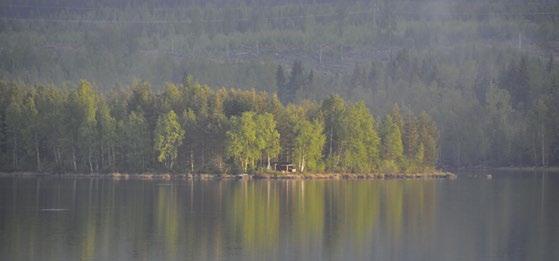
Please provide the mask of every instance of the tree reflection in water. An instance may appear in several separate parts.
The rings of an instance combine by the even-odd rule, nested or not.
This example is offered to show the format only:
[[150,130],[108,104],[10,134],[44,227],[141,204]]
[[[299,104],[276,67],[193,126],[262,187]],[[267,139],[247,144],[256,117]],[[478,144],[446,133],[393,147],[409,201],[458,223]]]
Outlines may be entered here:
[[[355,259],[440,260],[477,260],[481,259],[508,260],[553,259],[558,253],[559,214],[556,205],[558,179],[549,175],[544,182],[531,176],[527,178],[462,179],[458,180],[310,181],[297,180],[259,181],[190,181],[165,184],[149,181],[117,181],[97,179],[0,179],[0,252],[5,260],[156,260],[210,259],[215,260]],[[40,211],[44,209],[56,209],[61,211]]]

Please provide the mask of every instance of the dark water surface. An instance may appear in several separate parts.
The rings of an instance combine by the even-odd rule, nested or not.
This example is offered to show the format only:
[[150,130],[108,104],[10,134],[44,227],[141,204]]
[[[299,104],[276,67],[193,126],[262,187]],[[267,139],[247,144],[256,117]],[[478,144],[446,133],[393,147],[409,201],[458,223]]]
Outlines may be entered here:
[[166,183],[151,181],[114,181],[105,179],[0,178],[0,260],[282,260],[559,260],[559,173],[510,172],[493,174],[492,180],[480,175],[462,174],[455,180],[295,181],[189,181]]

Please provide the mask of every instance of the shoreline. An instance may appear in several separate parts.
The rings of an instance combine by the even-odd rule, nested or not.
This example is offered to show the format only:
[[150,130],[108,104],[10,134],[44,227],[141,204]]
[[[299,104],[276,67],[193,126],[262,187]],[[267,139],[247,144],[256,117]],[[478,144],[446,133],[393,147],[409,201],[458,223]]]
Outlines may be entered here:
[[464,167],[452,169],[451,170],[458,173],[468,171],[482,171],[486,172],[493,171],[519,172],[549,172],[553,173],[555,172],[559,172],[559,166],[537,167],[530,166],[526,167],[483,167],[477,166],[475,167]]
[[99,178],[103,179],[107,178],[115,180],[152,180],[169,181],[192,180],[260,180],[268,179],[269,180],[376,180],[399,179],[437,179],[444,178],[453,179],[458,178],[456,174],[450,172],[440,171],[431,172],[408,174],[399,173],[395,174],[386,174],[378,173],[370,174],[348,173],[306,173],[302,174],[282,173],[277,173],[240,174],[236,175],[228,174],[181,174],[159,173],[140,173],[136,174],[124,173],[55,173],[29,172],[0,172],[0,178],[7,177],[33,178],[36,177],[61,178]]

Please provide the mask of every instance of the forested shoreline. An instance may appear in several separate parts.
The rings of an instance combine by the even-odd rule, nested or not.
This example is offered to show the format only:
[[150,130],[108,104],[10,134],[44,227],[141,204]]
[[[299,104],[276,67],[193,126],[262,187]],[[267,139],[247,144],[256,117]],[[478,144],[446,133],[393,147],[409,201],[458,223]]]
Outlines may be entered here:
[[388,114],[396,102],[402,111],[427,112],[439,126],[439,165],[445,168],[472,167],[496,167],[559,166],[559,68],[556,61],[559,54],[559,2],[549,0],[518,1],[500,0],[418,0],[318,0],[214,0],[200,1],[150,0],[72,1],[6,0],[0,6],[0,79],[32,85],[76,86],[80,79],[88,79],[100,92],[109,93],[133,84],[134,79],[146,80],[156,92],[162,92],[166,81],[181,82],[185,72],[207,85],[278,93],[279,100],[297,103],[307,99],[323,100],[332,95],[338,95],[351,102],[363,100],[369,109],[379,115]]
[[276,95],[262,92],[233,89],[214,89],[186,77],[182,84],[167,83],[162,92],[154,92],[146,82],[138,82],[127,88],[101,93],[87,81],[81,81],[77,87],[43,86],[30,86],[9,82],[0,82],[1,164],[3,172],[17,171],[91,173],[109,173],[113,172],[136,173],[152,172],[225,174],[271,172],[271,162],[280,161],[293,163],[299,172],[358,173],[419,173],[434,170],[438,154],[438,131],[435,123],[426,112],[415,114],[410,111],[401,112],[396,103],[390,113],[381,118],[374,117],[363,102],[347,103],[337,95],[319,102],[307,100],[300,103],[284,106]]

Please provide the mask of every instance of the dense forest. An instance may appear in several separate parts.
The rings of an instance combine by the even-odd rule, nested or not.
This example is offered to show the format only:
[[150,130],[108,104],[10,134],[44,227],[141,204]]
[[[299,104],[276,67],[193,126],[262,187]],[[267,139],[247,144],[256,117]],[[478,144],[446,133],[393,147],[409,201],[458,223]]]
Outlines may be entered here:
[[[550,0],[513,1],[507,0],[422,0],[418,1],[390,0],[362,1],[322,0],[251,0],[165,1],[143,0],[91,1],[77,0],[35,1],[0,1],[0,76],[6,89],[25,89],[17,95],[2,95],[3,134],[7,133],[7,110],[13,99],[24,108],[28,97],[40,100],[42,86],[58,86],[44,89],[71,100],[70,95],[82,79],[90,80],[108,109],[96,110],[122,122],[132,112],[141,119],[139,111],[129,108],[129,99],[117,106],[115,100],[141,85],[153,85],[153,97],[166,93],[169,81],[182,84],[184,74],[193,75],[210,93],[229,92],[221,86],[257,91],[257,96],[276,97],[286,106],[283,110],[303,110],[304,118],[314,125],[322,122],[326,138],[319,164],[305,156],[306,168],[338,169],[330,153],[329,143],[335,144],[328,135],[328,119],[312,114],[335,94],[350,102],[343,107],[351,108],[361,100],[368,109],[379,115],[392,115],[396,104],[400,104],[404,120],[410,112],[425,112],[432,117],[438,128],[435,164],[445,167],[478,166],[538,166],[559,165],[559,70],[556,62],[559,51],[559,2]],[[228,112],[224,107],[225,122],[212,122],[228,130],[234,125],[265,120],[264,112],[271,112],[281,135],[281,115],[267,110],[240,109],[255,112],[254,116]],[[172,109],[185,133],[174,138],[183,141],[176,153],[184,159],[184,149],[189,146],[189,130],[181,123],[185,107],[197,107],[183,104],[184,108]],[[246,169],[264,164],[265,152],[260,152],[262,159],[251,154],[234,164]],[[167,110],[159,108],[142,115],[149,124],[147,133],[156,132],[159,114]],[[12,145],[5,134],[2,141],[4,167],[13,167]],[[192,157],[201,157],[193,168],[201,169],[214,153],[196,151]],[[157,159],[150,150],[142,168],[155,168]],[[166,166],[181,169],[185,161],[164,161]],[[154,137],[150,136],[145,147],[155,151]],[[288,147],[280,134],[281,153],[292,150]],[[380,138],[386,123],[375,123]],[[20,163],[32,164],[24,159],[25,149],[22,144]],[[193,108],[190,118],[201,118]],[[109,160],[97,156],[97,165]],[[209,144],[204,143],[204,150],[213,150]],[[394,165],[405,166],[401,161]]]
[[398,104],[378,123],[363,102],[347,103],[338,96],[332,96],[319,103],[310,101],[284,106],[276,96],[261,92],[232,89],[212,89],[185,76],[184,84],[167,83],[161,93],[154,93],[147,83],[139,82],[126,89],[113,91],[104,95],[95,90],[88,81],[81,81],[77,88],[17,86],[11,83],[0,82],[2,129],[1,165],[3,171],[139,172],[152,171],[230,173],[242,173],[271,170],[271,161],[293,162],[301,172],[416,173],[431,170],[435,167],[438,150],[437,146],[438,136],[436,125],[426,113],[415,115],[409,111],[401,112]]

